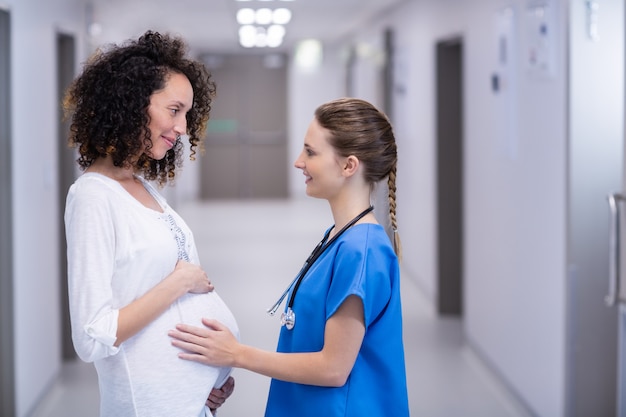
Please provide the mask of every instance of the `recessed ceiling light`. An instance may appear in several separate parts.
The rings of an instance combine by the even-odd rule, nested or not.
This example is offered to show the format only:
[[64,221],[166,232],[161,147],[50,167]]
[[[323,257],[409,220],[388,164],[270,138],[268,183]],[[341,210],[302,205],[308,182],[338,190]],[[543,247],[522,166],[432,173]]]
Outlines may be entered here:
[[279,24],[283,25],[287,24],[291,20],[292,14],[290,10],[286,8],[278,8],[273,11],[273,21],[275,24]]
[[295,60],[297,66],[304,70],[314,70],[318,68],[322,61],[323,50],[321,42],[315,39],[307,39],[299,42],[296,47]]
[[239,32],[239,40],[241,45],[245,47],[254,47],[256,42],[256,27],[249,25],[245,25],[240,27]]
[[272,23],[273,14],[271,9],[267,8],[261,8],[256,10],[256,23],[262,25],[266,25]]
[[236,17],[237,21],[240,25],[246,25],[254,23],[255,19],[255,13],[254,9],[248,8],[243,8],[238,10]]

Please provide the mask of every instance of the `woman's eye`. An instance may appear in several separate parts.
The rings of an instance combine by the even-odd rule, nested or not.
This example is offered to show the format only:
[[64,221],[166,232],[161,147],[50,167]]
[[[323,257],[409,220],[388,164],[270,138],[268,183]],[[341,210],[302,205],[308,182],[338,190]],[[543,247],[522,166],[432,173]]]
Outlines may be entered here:
[[172,108],[171,110],[170,108],[170,110],[172,114],[172,115],[176,115],[179,111],[179,109]]

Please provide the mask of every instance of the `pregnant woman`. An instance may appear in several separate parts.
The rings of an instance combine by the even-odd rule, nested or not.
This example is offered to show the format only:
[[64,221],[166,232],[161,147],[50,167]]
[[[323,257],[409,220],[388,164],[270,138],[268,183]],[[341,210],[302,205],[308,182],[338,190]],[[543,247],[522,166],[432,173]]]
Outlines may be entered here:
[[232,386],[229,367],[208,366],[179,359],[166,333],[178,322],[200,325],[202,316],[220,320],[238,336],[238,329],[233,315],[215,291],[205,272],[200,266],[193,235],[183,220],[148,181],[164,185],[174,179],[182,158],[184,137],[188,138],[192,159],[204,133],[215,90],[210,74],[202,64],[185,57],[186,47],[182,40],[148,31],[137,40],[94,54],[66,93],[64,107],[71,116],[70,144],[78,148],[78,164],[84,172],[69,189],[65,214],[70,308],[73,343],[80,359],[95,364],[100,382],[100,417],[168,416],[194,417],[210,415],[223,399],[218,389],[228,380],[227,396]]

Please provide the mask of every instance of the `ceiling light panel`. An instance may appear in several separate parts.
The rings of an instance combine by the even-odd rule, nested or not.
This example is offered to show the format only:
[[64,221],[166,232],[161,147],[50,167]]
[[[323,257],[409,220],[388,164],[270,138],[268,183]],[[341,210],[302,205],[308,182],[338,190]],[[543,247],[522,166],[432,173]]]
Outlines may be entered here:
[[255,3],[264,6],[259,8],[249,7],[245,7],[238,10],[236,15],[236,19],[240,27],[239,33],[240,45],[247,48],[258,47],[277,47],[282,44],[286,31],[285,26],[291,21],[292,15],[291,10],[285,7],[270,8],[271,3],[286,3],[294,0],[235,0],[239,2],[245,2],[251,6]]

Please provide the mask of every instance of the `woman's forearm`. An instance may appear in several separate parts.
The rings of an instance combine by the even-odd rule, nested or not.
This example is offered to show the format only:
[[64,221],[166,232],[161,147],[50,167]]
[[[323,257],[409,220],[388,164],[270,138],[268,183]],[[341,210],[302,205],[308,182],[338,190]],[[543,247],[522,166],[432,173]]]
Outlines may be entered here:
[[119,346],[123,342],[137,333],[154,320],[179,298],[187,293],[206,293],[212,291],[213,287],[206,274],[200,266],[179,260],[173,272],[145,294],[119,310],[117,336],[115,346]]
[[290,382],[322,386],[343,386],[353,367],[359,352],[365,332],[362,303],[358,297],[350,296],[327,322],[324,335],[324,344],[321,350],[316,352],[290,353],[271,352],[239,343],[234,337],[227,327],[215,320],[203,319],[204,328],[183,324],[177,325],[175,330],[169,332],[173,345],[183,349],[179,354],[181,358],[215,366],[227,366],[241,368],[270,377]]
[[187,291],[174,280],[165,279],[158,284],[142,296],[133,301],[119,311],[117,335],[115,346],[119,345],[137,333],[154,320]]

